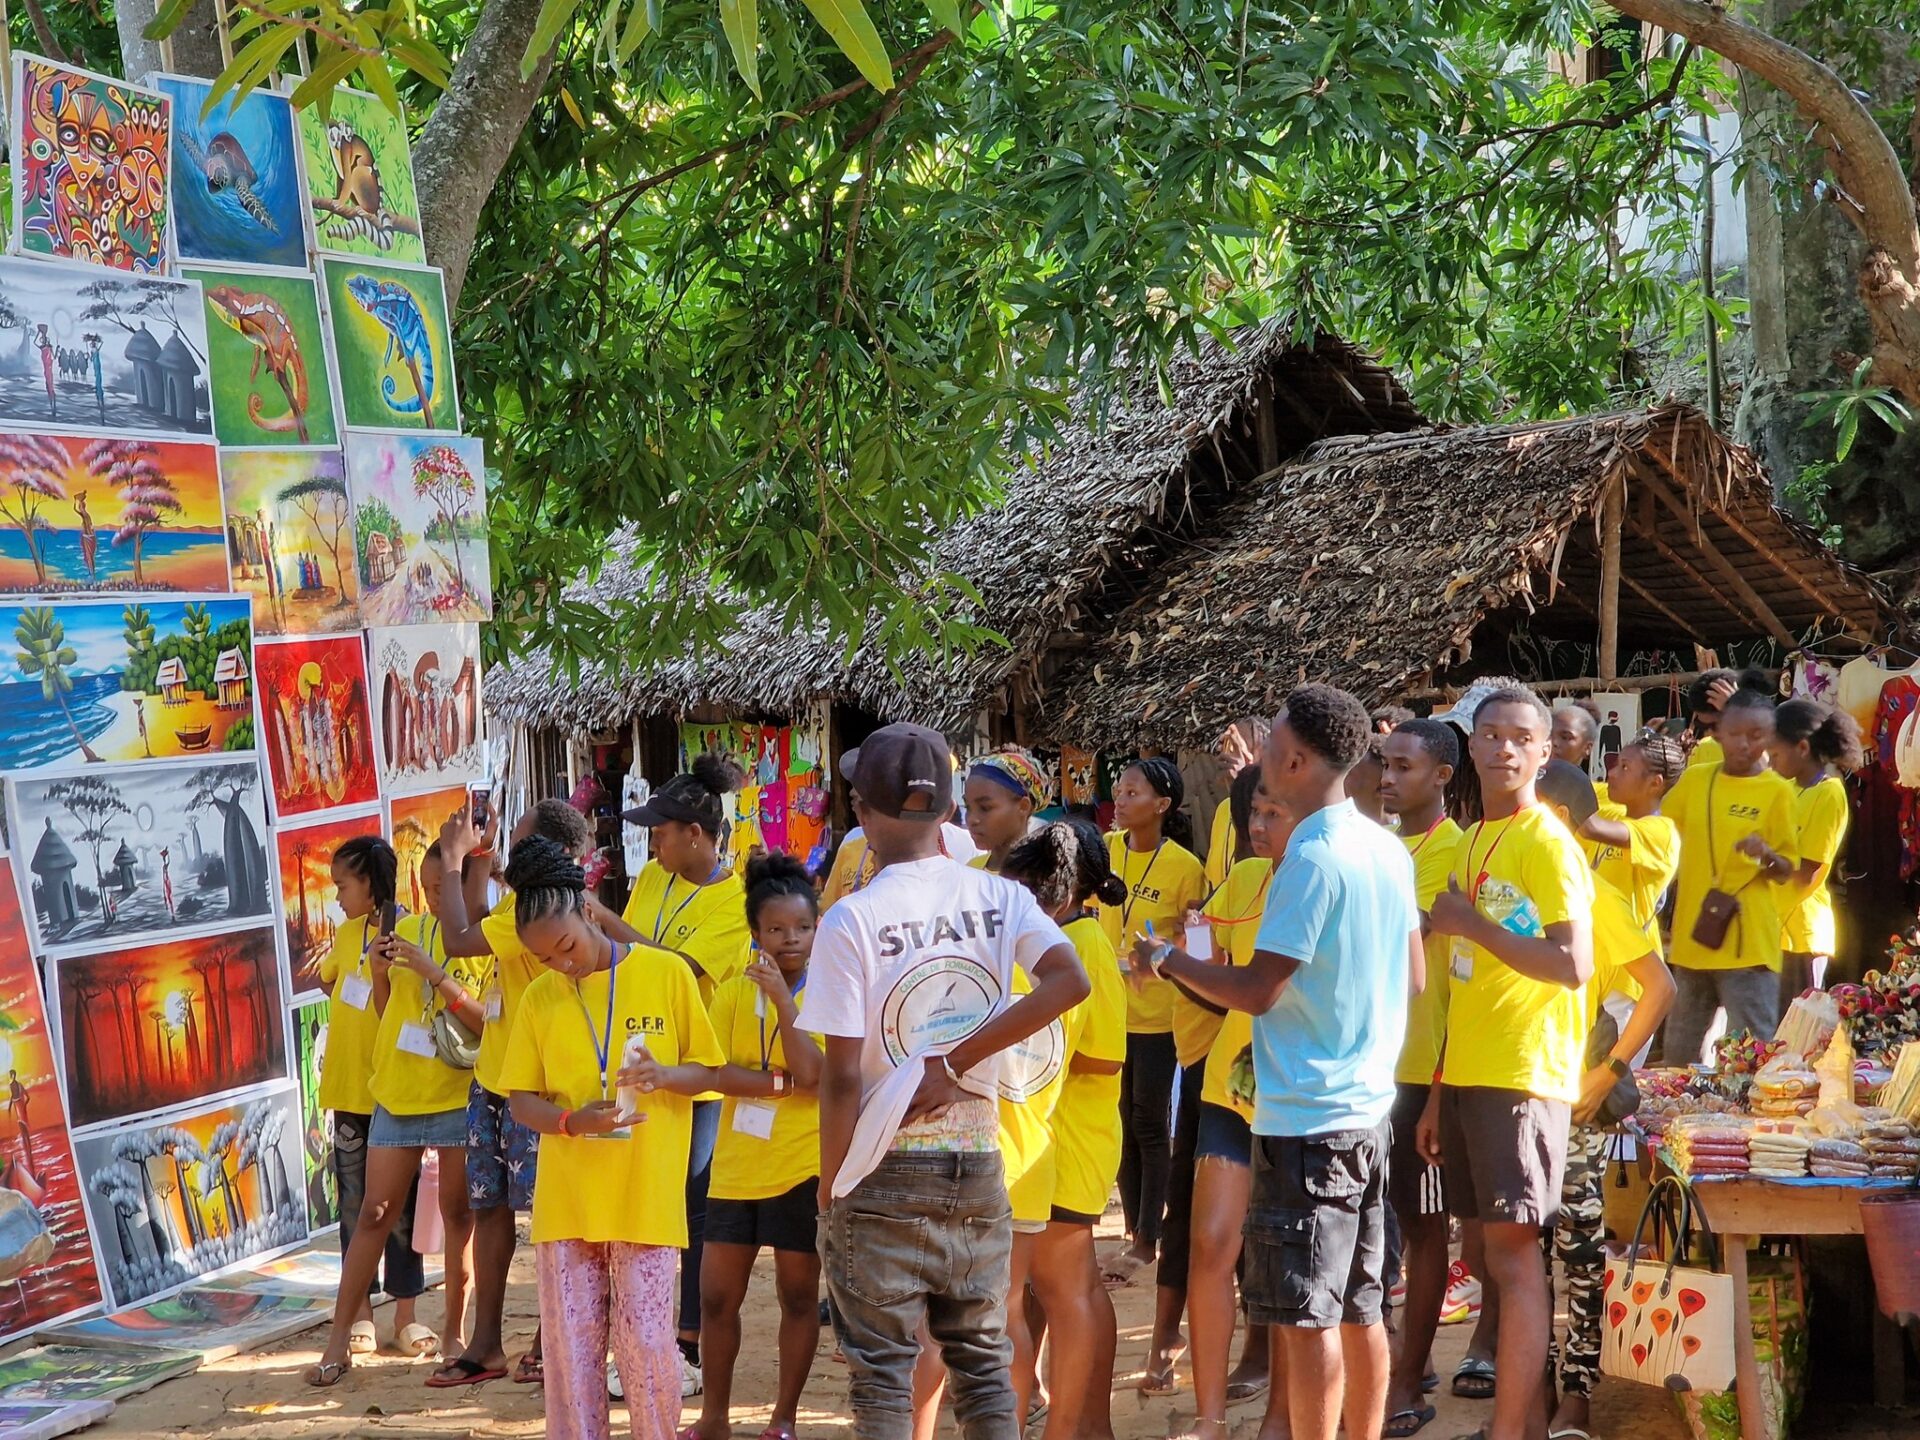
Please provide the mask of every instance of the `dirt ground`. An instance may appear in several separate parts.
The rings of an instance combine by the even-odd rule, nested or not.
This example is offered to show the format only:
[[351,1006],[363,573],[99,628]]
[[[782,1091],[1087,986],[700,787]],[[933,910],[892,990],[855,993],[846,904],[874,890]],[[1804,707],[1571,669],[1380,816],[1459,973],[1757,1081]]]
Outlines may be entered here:
[[[113,1417],[88,1435],[217,1435],[226,1440],[357,1437],[379,1440],[512,1440],[546,1434],[540,1391],[502,1381],[473,1390],[436,1391],[423,1388],[432,1363],[384,1355],[364,1359],[338,1388],[310,1391],[299,1373],[317,1357],[318,1329],[257,1353],[226,1360],[121,1403]],[[1145,1400],[1136,1392],[1152,1314],[1153,1288],[1138,1283],[1115,1292],[1122,1341],[1112,1409],[1117,1440],[1162,1440],[1187,1428],[1192,1416],[1189,1380],[1183,1364],[1179,1395]],[[1602,1440],[1687,1440],[1687,1430],[1665,1392],[1605,1379],[1595,1400],[1594,1435]],[[770,1262],[763,1257],[748,1302],[736,1401],[773,1394],[776,1323]],[[1827,1440],[1909,1440],[1920,1432],[1920,1413],[1826,1406],[1802,1419],[1798,1433]],[[802,1439],[850,1431],[844,1366],[833,1362],[831,1337],[824,1335],[798,1419]],[[530,1251],[523,1245],[517,1257],[508,1299],[509,1354],[520,1354],[537,1323],[537,1306]],[[1440,1417],[1421,1434],[1443,1440],[1471,1434],[1488,1417],[1488,1404],[1454,1398],[1444,1389],[1434,1400]],[[1449,1376],[1462,1355],[1471,1326],[1443,1327],[1434,1358],[1440,1374]],[[755,1437],[770,1415],[767,1405],[735,1403],[734,1434]],[[1231,1440],[1254,1440],[1264,1400],[1235,1407]],[[1115,1215],[1102,1230],[1102,1251],[1120,1245]],[[438,1292],[422,1300],[421,1320],[438,1323]],[[625,1410],[615,1406],[615,1435],[625,1436]],[[391,1322],[384,1310],[376,1316],[384,1340]],[[694,1400],[683,1416],[688,1424],[698,1417]],[[950,1411],[942,1435],[953,1434]]]

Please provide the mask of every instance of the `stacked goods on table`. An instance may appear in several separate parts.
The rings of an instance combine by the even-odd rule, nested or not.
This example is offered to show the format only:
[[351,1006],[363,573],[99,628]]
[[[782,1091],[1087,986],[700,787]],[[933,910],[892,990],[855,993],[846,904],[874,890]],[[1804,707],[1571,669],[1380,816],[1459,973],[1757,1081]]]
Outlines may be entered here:
[[1798,1120],[1774,1120],[1762,1119],[1755,1122],[1748,1136],[1749,1174],[1756,1178],[1784,1179],[1802,1177],[1808,1173],[1811,1142]]
[[1826,991],[1811,990],[1797,997],[1792,1001],[1776,1032],[1776,1039],[1786,1049],[1804,1056],[1820,1053],[1830,1041],[1841,1020],[1839,1005],[1834,995]]
[[1684,1174],[1694,1179],[1744,1177],[1750,1171],[1749,1140],[1751,1122],[1735,1115],[1700,1113],[1676,1118],[1666,1131],[1666,1139],[1675,1166]]
[[1920,1122],[1920,1042],[1908,1042],[1900,1051],[1888,1082],[1882,1089],[1880,1103],[1894,1114],[1910,1122]]
[[1636,1082],[1641,1094],[1641,1105],[1635,1119],[1640,1128],[1656,1138],[1664,1136],[1675,1122],[1687,1116],[1734,1114],[1738,1111],[1737,1103],[1718,1090],[1708,1076],[1696,1070],[1667,1068],[1642,1070],[1636,1073]]
[[1767,1062],[1754,1077],[1749,1093],[1749,1109],[1757,1116],[1776,1118],[1804,1116],[1813,1110],[1820,1091],[1820,1079],[1798,1052],[1783,1051]]

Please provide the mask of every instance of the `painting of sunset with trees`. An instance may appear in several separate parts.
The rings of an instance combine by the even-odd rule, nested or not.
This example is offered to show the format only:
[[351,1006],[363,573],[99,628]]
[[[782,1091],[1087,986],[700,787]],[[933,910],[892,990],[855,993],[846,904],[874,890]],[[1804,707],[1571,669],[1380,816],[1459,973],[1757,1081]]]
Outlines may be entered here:
[[376,808],[355,813],[331,816],[311,824],[279,826],[275,831],[293,996],[320,991],[319,967],[339,926],[345,921],[331,876],[331,857],[337,848],[352,837],[380,835],[382,818]]
[[400,901],[414,914],[426,913],[426,898],[420,887],[419,870],[426,851],[437,839],[446,820],[468,803],[467,786],[458,785],[409,796],[394,796],[388,802],[389,821],[388,838],[395,850],[398,863],[397,892]]

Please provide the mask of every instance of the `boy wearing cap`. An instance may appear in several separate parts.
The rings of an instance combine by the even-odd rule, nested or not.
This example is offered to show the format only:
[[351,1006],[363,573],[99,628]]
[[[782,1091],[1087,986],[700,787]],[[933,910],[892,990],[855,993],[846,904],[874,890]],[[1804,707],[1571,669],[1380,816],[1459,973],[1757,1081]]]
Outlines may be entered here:
[[[1025,888],[941,855],[940,823],[952,810],[953,763],[944,737],[923,727],[893,724],[876,732],[843,762],[878,872],[822,917],[811,961],[805,1027],[825,1038],[826,1058],[820,1093],[822,1255],[839,1341],[847,1360],[856,1440],[909,1440],[913,1429],[912,1380],[922,1320],[948,1366],[956,1417],[966,1440],[1017,1440],[1005,1306],[1010,1283],[1011,1217],[998,1145],[997,1056],[1085,999],[1091,988],[1072,945]],[[1031,977],[1031,992],[1013,999],[1015,965]]]

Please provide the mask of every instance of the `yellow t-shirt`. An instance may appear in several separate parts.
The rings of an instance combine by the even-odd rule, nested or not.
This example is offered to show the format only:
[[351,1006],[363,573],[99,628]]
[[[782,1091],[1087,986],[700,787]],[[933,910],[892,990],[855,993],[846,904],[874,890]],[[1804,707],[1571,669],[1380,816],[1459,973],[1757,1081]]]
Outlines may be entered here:
[[[444,1001],[412,970],[396,964],[389,969],[389,1000],[381,1013],[374,1049],[370,1092],[379,1105],[394,1115],[425,1115],[465,1109],[471,1080],[470,1072],[449,1066],[435,1056],[424,1056],[401,1049],[402,1030],[409,1022],[430,1030],[435,1014],[446,1008]],[[440,921],[430,915],[405,917],[395,928],[400,936],[416,944],[447,969],[449,974],[477,997],[488,969],[486,957],[445,957]]]
[[1846,835],[1850,820],[1850,808],[1844,782],[1830,774],[1808,788],[1795,787],[1795,814],[1800,861],[1817,860],[1819,867],[1809,888],[1795,885],[1782,902],[1789,905],[1795,892],[1803,897],[1785,913],[1782,941],[1784,950],[1798,954],[1833,956],[1837,942],[1836,917],[1829,887],[1831,870]]
[[[366,952],[378,922],[372,914],[356,920],[346,920],[336,932],[328,953],[319,964],[320,981],[330,986],[327,1035],[318,1099],[323,1109],[370,1116],[375,1106],[370,1087],[380,1015],[374,1008],[371,992],[371,961]],[[364,1006],[351,1006],[342,995],[355,976],[366,986]]]
[[1606,881],[1596,880],[1593,914],[1593,972],[1585,988],[1587,1025],[1589,1032],[1597,1021],[1604,999],[1617,992],[1637,1001],[1642,988],[1627,968],[1647,955],[1659,953],[1657,943],[1651,941],[1639,923],[1627,898]]
[[[1794,785],[1769,769],[1751,777],[1730,777],[1717,764],[1688,769],[1665,799],[1662,809],[1680,831],[1681,851],[1677,875],[1671,961],[1677,967],[1706,970],[1764,966],[1778,972],[1781,956],[1781,887],[1764,879],[1756,862],[1734,850],[1745,835],[1756,834],[1792,864],[1798,864]],[[1719,949],[1707,949],[1691,937],[1705,897],[1713,887],[1733,895],[1740,907]]]
[[844,840],[836,852],[822,896],[822,911],[844,896],[864,887],[878,870],[877,862],[863,838]]
[[[711,1171],[710,1193],[715,1199],[760,1200],[776,1197],[817,1176],[820,1167],[818,1094],[787,1094],[773,1099],[744,1101],[732,1096],[724,1097]],[[718,986],[710,1014],[726,1063],[751,1070],[788,1069],[784,1045],[774,1008],[768,1003],[763,1017],[756,1009],[763,992],[743,975]],[[771,1132],[765,1139],[736,1127],[736,1115],[741,1105],[773,1107]],[[795,997],[797,1007],[804,1009],[805,984]],[[809,1037],[812,1043],[825,1048],[819,1037]]]
[[1230,799],[1222,799],[1217,806],[1211,824],[1205,867],[1206,878],[1210,889],[1217,890],[1225,882],[1235,865],[1236,839],[1232,822]]
[[[1185,912],[1202,904],[1207,892],[1204,866],[1191,852],[1173,841],[1163,841],[1153,852],[1132,851],[1123,832],[1107,836],[1112,866],[1129,889],[1128,899],[1120,905],[1099,905],[1099,919],[1117,954],[1130,954],[1135,936],[1151,924],[1158,937],[1181,942]],[[1128,1033],[1167,1033],[1172,1032],[1175,990],[1170,981],[1153,980],[1142,991],[1128,986]]]
[[[1424,990],[1409,999],[1405,1037],[1394,1077],[1400,1083],[1425,1086],[1432,1082],[1446,1036],[1449,995],[1449,944],[1446,936],[1428,935],[1424,941],[1426,966]],[[1430,834],[1402,837],[1414,862],[1417,905],[1424,918],[1437,895],[1448,887],[1462,831],[1450,817],[1443,817]]]
[[1688,755],[1687,769],[1709,764],[1721,764],[1724,760],[1724,751],[1716,736],[1709,735],[1698,741]]
[[[605,1075],[618,1072],[628,1036],[643,1032],[651,1055],[664,1064],[721,1064],[722,1052],[692,974],[676,957],[633,946],[610,972],[597,972],[578,983],[554,970],[541,974],[524,990],[499,1079],[505,1091],[533,1091],[570,1110],[615,1094]],[[534,1243],[568,1239],[685,1248],[688,1236],[683,1189],[690,1149],[692,1098],[660,1090],[641,1097],[629,1138],[542,1136],[532,1219]],[[607,1071],[600,1070],[597,1042],[608,1046]],[[613,993],[611,1035],[606,1034],[610,985]]]
[[[1052,1115],[1055,1161],[1053,1205],[1077,1214],[1102,1214],[1119,1169],[1123,1138],[1119,1104],[1121,1074],[1074,1073],[1070,1066]],[[1126,1048],[1126,984],[1113,947],[1097,919],[1085,916],[1062,927],[1080,958],[1091,984],[1090,996],[1077,1007],[1087,1012],[1076,1053],[1098,1061],[1124,1063]]]
[[[1528,978],[1481,947],[1451,936],[1445,1082],[1452,1085],[1502,1088],[1572,1103],[1578,1100],[1587,1030],[1583,991]],[[1513,933],[1540,937],[1546,928],[1592,912],[1594,892],[1592,873],[1575,838],[1544,805],[1534,805],[1505,820],[1477,823],[1460,837],[1452,875],[1482,913]]]
[[743,973],[750,959],[751,935],[746,921],[744,884],[738,874],[730,872],[709,884],[697,886],[668,872],[656,861],[650,861],[636,878],[622,916],[626,923],[643,935],[692,958],[704,973],[699,982],[703,1002],[711,1005],[717,986]]
[[1657,922],[1661,899],[1674,877],[1680,863],[1680,841],[1678,829],[1667,815],[1659,814],[1638,818],[1628,817],[1623,813],[1610,817],[1629,828],[1628,843],[1625,847],[1601,844],[1593,849],[1593,866],[1597,879],[1613,887],[1628,901],[1635,919],[1650,939],[1660,943]]
[[484,1023],[474,1077],[483,1088],[498,1096],[507,1093],[499,1078],[509,1039],[523,995],[532,980],[545,971],[543,965],[519,940],[514,915],[514,897],[507,893],[479,924],[493,957],[482,980],[482,1001],[484,1009],[486,992],[498,985],[501,1004],[499,1019]]
[[[1001,1055],[998,1098],[999,1142],[1013,1218],[1022,1222],[1046,1221],[1050,1216],[1057,1177],[1057,1160],[1052,1119],[1074,1054],[1086,1024],[1091,996]],[[1014,999],[1031,992],[1031,982],[1023,970],[1015,968],[1013,983]]]
[[[1253,956],[1260,921],[1276,867],[1272,860],[1253,858],[1237,863],[1204,909],[1208,917],[1216,922],[1213,933],[1216,954],[1225,956],[1231,965],[1246,966]],[[1207,1054],[1201,1089],[1202,1103],[1230,1109],[1250,1123],[1253,1117],[1253,1077],[1250,1051],[1253,1017],[1248,1013],[1231,1010],[1218,1019],[1218,1029]]]

